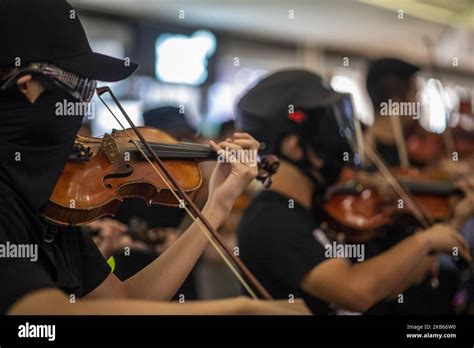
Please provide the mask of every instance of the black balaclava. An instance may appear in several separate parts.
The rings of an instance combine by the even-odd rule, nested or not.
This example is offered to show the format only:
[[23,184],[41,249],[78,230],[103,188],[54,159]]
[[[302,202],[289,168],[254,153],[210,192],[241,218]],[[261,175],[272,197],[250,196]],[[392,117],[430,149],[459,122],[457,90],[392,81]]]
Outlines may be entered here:
[[34,103],[30,102],[16,86],[0,92],[0,178],[16,191],[35,212],[47,203],[57,181],[69,157],[78,131],[82,123],[83,114],[58,115],[60,104],[78,102],[69,94],[58,88],[45,89]]
[[[306,118],[292,133],[300,136],[300,145],[303,150],[303,157],[299,160],[295,161],[282,154],[278,149],[283,135],[274,150],[278,156],[299,168],[315,185],[317,194],[323,194],[326,189],[337,181],[343,167],[347,162],[344,157],[352,158],[352,150],[342,130],[333,113],[332,106],[315,109],[306,112],[298,111]],[[308,156],[309,148],[322,160],[323,164],[321,168],[315,168]],[[314,175],[314,171],[318,172],[322,179],[318,176]]]

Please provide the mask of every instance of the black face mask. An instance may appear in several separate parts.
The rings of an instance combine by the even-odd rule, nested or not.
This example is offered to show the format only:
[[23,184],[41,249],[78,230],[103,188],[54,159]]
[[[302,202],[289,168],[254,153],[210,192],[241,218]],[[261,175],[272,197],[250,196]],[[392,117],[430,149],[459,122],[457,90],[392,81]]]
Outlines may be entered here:
[[[58,178],[62,171],[71,153],[76,135],[82,123],[82,114],[59,115],[60,106],[78,102],[68,94],[59,89],[46,89],[33,104],[16,87],[0,92],[0,175],[5,183],[17,193],[35,212],[47,203]],[[16,160],[19,155],[21,160]]]
[[[324,195],[327,188],[335,184],[338,180],[343,167],[348,164],[344,159],[352,156],[352,150],[350,145],[343,130],[345,126],[342,122],[338,121],[332,107],[327,107],[314,110],[308,111],[309,118],[308,123],[301,127],[296,134],[300,136],[300,146],[304,150],[302,159],[295,161],[290,160],[284,156],[283,157],[288,160],[300,169],[305,175],[311,179],[315,186],[317,194]],[[309,159],[308,152],[310,148],[318,158],[322,160],[323,164],[321,168],[315,168]],[[316,170],[319,175],[313,175]]]
[[[343,161],[338,161],[332,153],[313,150],[318,157],[323,161],[323,166],[320,168],[316,168],[311,162],[308,157],[308,147],[301,143],[302,148],[305,149],[303,157],[299,160],[295,161],[282,154],[278,155],[281,158],[294,165],[313,182],[315,189],[315,195],[323,195],[328,188],[336,183],[339,178],[341,172],[344,165]],[[316,171],[319,175],[314,175]]]
[[67,93],[58,88],[47,89],[43,91],[33,104],[28,100],[18,88],[10,88],[0,94],[0,112],[4,118],[11,118],[11,125],[18,129],[13,129],[5,135],[7,141],[20,145],[43,146],[55,145],[63,143],[74,137],[81,125],[83,116],[87,109],[84,105]]

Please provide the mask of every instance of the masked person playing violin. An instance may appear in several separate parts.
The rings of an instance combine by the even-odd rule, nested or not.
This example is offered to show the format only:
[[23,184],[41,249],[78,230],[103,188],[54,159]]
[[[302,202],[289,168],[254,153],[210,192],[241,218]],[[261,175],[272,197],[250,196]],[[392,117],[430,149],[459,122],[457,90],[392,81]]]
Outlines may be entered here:
[[[420,105],[418,86],[416,78],[420,68],[406,61],[395,58],[381,58],[370,63],[366,78],[366,88],[374,109],[374,124],[365,131],[365,138],[368,145],[373,147],[381,158],[396,171],[399,167],[411,169],[416,167],[423,173],[437,173],[428,166],[438,164],[432,163],[435,158],[429,155],[431,151],[437,152],[436,143],[423,147],[425,144],[418,142],[417,150],[428,157],[417,155],[415,159],[411,158],[407,139],[414,129],[421,129],[417,122],[420,117],[420,109],[415,106]],[[421,314],[435,313],[454,314],[452,298],[457,290],[459,282],[458,271],[452,264],[449,258],[443,257],[440,264],[439,275],[439,284],[434,289],[430,280],[426,279],[416,286],[409,289],[405,292],[403,307],[394,302],[385,304],[385,308],[381,306],[378,310],[386,313]],[[462,232],[469,232],[469,226],[463,227],[466,221],[465,217],[472,213],[474,205],[474,195],[472,189],[474,182],[474,176],[470,175],[459,182],[459,186],[465,193],[465,199],[454,207],[455,212],[451,225]],[[406,236],[413,226],[391,226],[387,237],[373,242],[383,247],[397,242]],[[433,263],[438,261],[433,257],[431,262],[426,262],[427,269],[431,269]],[[455,171],[455,166],[448,169],[452,175]],[[455,163],[446,159],[445,163]],[[446,151],[441,148],[442,154]]]
[[[116,81],[126,78],[136,70],[137,65],[92,52],[80,22],[71,6],[64,1],[32,0],[27,5],[15,0],[4,0],[0,3],[2,43],[0,65],[2,90],[0,94],[0,243],[11,251],[0,258],[0,313],[19,314],[306,314],[307,310],[302,302],[291,304],[286,301],[251,301],[244,298],[202,302],[168,303],[209,243],[194,224],[157,260],[125,282],[118,281],[89,236],[73,228],[55,228],[42,220],[41,213],[66,163],[82,120],[82,114],[57,115],[57,103],[88,103],[95,89],[95,80]],[[217,228],[228,214],[235,200],[255,176],[256,168],[246,163],[219,163],[210,180],[209,197],[202,214]],[[211,146],[217,151],[224,147],[235,149],[258,149],[258,143],[248,135],[236,133],[230,141],[217,145],[211,141]],[[32,252],[12,255],[11,250],[21,247]]]
[[238,230],[238,243],[241,258],[261,282],[276,298],[287,299],[302,296],[314,314],[339,313],[344,310],[366,312],[378,302],[395,296],[411,285],[418,277],[418,269],[430,254],[451,253],[454,247],[458,248],[463,258],[470,261],[471,257],[467,245],[455,228],[447,224],[438,224],[423,232],[415,234],[375,257],[365,260],[364,249],[351,245],[335,245],[318,226],[320,222],[315,218],[312,205],[323,197],[327,189],[338,180],[342,168],[357,149],[357,142],[350,98],[346,95],[336,93],[315,74],[304,70],[283,70],[265,77],[246,93],[237,104],[237,128],[249,133],[263,142],[261,149],[278,155],[281,161],[280,170],[274,175],[272,187],[257,194],[245,212]]

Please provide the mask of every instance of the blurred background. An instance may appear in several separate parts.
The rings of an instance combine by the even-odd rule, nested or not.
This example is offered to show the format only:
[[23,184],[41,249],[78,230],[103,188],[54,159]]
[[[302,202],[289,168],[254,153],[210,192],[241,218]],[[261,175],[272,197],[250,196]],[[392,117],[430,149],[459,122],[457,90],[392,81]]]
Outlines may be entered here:
[[[420,123],[426,131],[443,134],[447,127],[457,128],[474,135],[473,107],[474,93],[474,0],[382,0],[378,1],[326,0],[173,0],[68,0],[78,11],[93,50],[140,64],[139,70],[131,78],[111,85],[136,124],[149,124],[170,131],[171,119],[176,121],[175,128],[186,128],[184,132],[173,133],[180,139],[198,141],[211,137],[224,138],[233,132],[234,106],[240,95],[265,74],[282,68],[299,67],[318,72],[335,90],[352,94],[357,116],[362,123],[369,125],[373,123],[373,109],[365,88],[365,77],[370,60],[385,57],[393,57],[403,59],[422,67],[418,80],[423,106],[436,112],[426,115],[422,113]],[[150,262],[175,240],[184,227],[182,211],[161,207],[147,208],[143,201],[137,200],[123,205],[116,218],[133,230],[160,228],[157,246],[154,250],[139,244],[134,246],[145,253],[132,262],[120,250],[115,254],[117,265],[116,273],[122,278],[128,277]],[[239,284],[214,251],[209,249],[178,294],[185,294],[186,298],[218,298],[241,294]],[[84,120],[84,130],[98,137],[119,126],[97,99],[92,114]],[[231,246],[235,246],[235,231],[243,211],[252,195],[250,191],[240,199],[220,232]]]
[[[474,2],[470,0],[400,0],[396,1],[308,0],[287,1],[273,0],[178,0],[71,0],[70,2],[78,11],[94,50],[140,63],[140,69],[133,77],[114,86],[127,108],[140,125],[143,112],[156,107],[170,105],[180,107],[190,123],[206,136],[214,136],[219,132],[220,124],[233,118],[233,109],[236,99],[261,76],[277,69],[291,67],[304,67],[318,72],[337,90],[352,93],[358,117],[363,123],[371,124],[373,118],[371,105],[366,94],[364,83],[366,68],[370,59],[391,56],[407,60],[424,68],[419,83],[432,100],[426,102],[441,104],[453,123],[465,122],[464,126],[472,129],[471,118],[459,119],[459,108],[466,104],[472,105],[474,73]],[[98,117],[85,120],[91,125],[93,135],[100,135],[116,126],[109,117],[100,117],[105,110],[96,102]],[[437,132],[443,132],[446,118],[441,111],[439,119],[425,122],[425,127]]]

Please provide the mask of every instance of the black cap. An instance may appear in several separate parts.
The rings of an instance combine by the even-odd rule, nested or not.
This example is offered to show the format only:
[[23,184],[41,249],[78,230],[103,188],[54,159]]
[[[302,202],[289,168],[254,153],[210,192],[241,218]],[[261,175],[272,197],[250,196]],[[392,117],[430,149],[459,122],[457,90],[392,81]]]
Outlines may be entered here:
[[0,66],[13,66],[19,57],[22,66],[32,62],[49,62],[65,70],[84,77],[102,81],[118,81],[130,76],[139,66],[134,63],[128,63],[124,60],[92,52],[83,28],[74,9],[65,0],[30,0],[26,1],[14,0],[0,0],[0,12],[2,16],[0,23],[0,30],[2,37],[0,56]]
[[293,105],[295,109],[313,109],[329,105],[341,99],[341,94],[336,92],[317,75],[309,71],[303,70],[282,70],[268,76],[260,81],[244,95],[238,103],[238,109],[242,111],[247,112],[264,117],[283,113],[283,115],[287,115],[289,105]]
[[[307,119],[310,114],[303,112],[329,106],[341,100],[345,95],[336,92],[317,75],[309,71],[303,70],[283,70],[272,74],[261,80],[242,97],[237,105],[236,125],[238,129],[249,133],[262,142],[264,152],[276,151],[274,147],[282,134],[297,130],[308,125]],[[290,105],[292,105],[294,110],[291,110]]]
[[366,83],[367,89],[369,89],[376,84],[377,80],[382,79],[390,75],[399,77],[403,78],[407,78],[413,75],[420,70],[420,67],[414,65],[405,61],[395,58],[384,58],[373,61],[369,66],[368,71],[366,79]]

